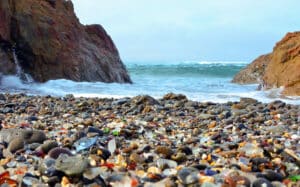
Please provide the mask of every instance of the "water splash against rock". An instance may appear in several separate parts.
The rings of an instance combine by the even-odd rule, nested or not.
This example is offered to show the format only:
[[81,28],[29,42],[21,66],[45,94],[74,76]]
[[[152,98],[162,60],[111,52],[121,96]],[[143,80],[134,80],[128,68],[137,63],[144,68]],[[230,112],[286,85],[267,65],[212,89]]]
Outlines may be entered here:
[[16,72],[16,76],[18,77],[23,81],[25,82],[23,83],[33,83],[34,81],[34,80],[29,74],[25,73],[21,66],[20,67],[20,63],[19,62],[14,48],[12,49],[13,57],[13,61],[15,64]]

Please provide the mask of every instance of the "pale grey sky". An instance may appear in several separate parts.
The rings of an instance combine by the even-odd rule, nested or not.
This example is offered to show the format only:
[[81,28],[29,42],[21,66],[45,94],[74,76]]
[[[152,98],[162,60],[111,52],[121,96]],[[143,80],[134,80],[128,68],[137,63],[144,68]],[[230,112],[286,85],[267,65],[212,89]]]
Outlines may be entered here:
[[260,55],[271,51],[276,42],[282,38],[287,32],[299,30],[300,22],[300,0],[182,0],[72,0],[78,17],[83,24],[101,24],[111,36],[120,52],[121,58],[125,61],[159,61],[212,60],[217,61],[221,60],[228,61],[234,60],[241,61],[250,61]]

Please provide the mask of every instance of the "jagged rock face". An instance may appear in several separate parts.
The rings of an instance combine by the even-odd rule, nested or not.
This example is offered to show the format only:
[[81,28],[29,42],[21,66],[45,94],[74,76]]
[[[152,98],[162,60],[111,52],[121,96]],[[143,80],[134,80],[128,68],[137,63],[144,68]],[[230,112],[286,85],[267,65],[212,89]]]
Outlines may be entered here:
[[123,83],[131,81],[126,69],[119,56],[118,51],[110,37],[101,25],[93,25],[83,26],[75,15],[72,2],[68,0],[0,0],[0,67],[0,71],[4,74],[8,74],[13,72],[14,66],[12,55],[12,48],[14,48],[20,64],[26,73],[31,74],[36,81],[43,82],[52,79],[58,79],[63,78],[78,81],[90,81],[119,82]]
[[279,42],[276,45],[273,49],[271,61],[267,67],[263,79],[264,83],[267,88],[278,87],[284,86],[284,95],[300,95],[300,32],[292,32],[294,33],[289,33]]
[[240,72],[234,77],[233,82],[242,84],[257,83],[263,84],[260,86],[266,89],[284,87],[283,95],[300,95],[300,32],[294,32],[292,33],[288,33],[282,40],[277,43],[273,49],[273,52],[269,54],[260,56],[244,69]]
[[270,62],[271,56],[270,54],[265,54],[267,55],[262,55],[256,59],[246,67],[242,70],[236,75],[235,76],[232,81],[233,83],[244,84],[254,84],[258,83],[258,84],[262,83],[262,78],[264,74],[266,68],[269,62]]

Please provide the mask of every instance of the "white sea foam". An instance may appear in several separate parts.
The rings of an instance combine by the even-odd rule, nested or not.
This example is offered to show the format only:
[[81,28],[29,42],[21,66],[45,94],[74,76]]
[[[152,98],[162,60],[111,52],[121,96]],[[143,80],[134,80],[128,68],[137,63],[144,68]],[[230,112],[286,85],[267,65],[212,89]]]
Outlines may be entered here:
[[[242,97],[249,97],[254,98],[262,102],[270,102],[279,99],[292,104],[300,104],[300,97],[284,97],[280,94],[283,89],[274,89],[263,91],[256,90],[257,84],[241,86],[230,82],[234,73],[228,75],[223,73],[223,69],[213,68],[205,69],[199,73],[210,71],[209,74],[205,74],[202,76],[196,76],[198,71],[193,68],[186,69],[176,67],[176,72],[172,67],[172,66],[158,74],[155,71],[159,71],[154,68],[149,72],[142,69],[131,69],[131,74],[134,84],[121,84],[113,83],[109,84],[98,82],[76,82],[64,79],[56,80],[52,80],[45,83],[26,83],[16,76],[2,76],[0,87],[2,92],[9,92],[46,95],[61,96],[68,94],[72,94],[76,97],[89,97],[112,98],[132,97],[138,95],[144,95],[146,94],[156,98],[161,98],[167,93],[171,92],[176,93],[180,93],[186,95],[189,99],[203,102],[207,101],[223,103],[229,101],[237,101]],[[191,69],[194,71],[192,75],[181,71],[188,71]],[[172,77],[167,74],[171,71],[173,72]],[[214,76],[214,71],[220,74]],[[229,65],[226,69],[232,70]]]
[[28,85],[24,84],[20,78],[16,76],[12,75],[8,75],[10,76],[2,76],[1,83],[1,88],[4,89],[24,89],[28,88]]

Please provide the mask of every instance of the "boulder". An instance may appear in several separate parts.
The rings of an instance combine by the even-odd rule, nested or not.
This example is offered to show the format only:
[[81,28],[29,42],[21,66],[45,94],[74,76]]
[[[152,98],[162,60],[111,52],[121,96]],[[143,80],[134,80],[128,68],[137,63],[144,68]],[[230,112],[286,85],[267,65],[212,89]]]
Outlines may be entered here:
[[259,83],[261,88],[266,89],[284,87],[282,94],[286,95],[295,96],[300,96],[300,32],[294,32],[292,33],[288,33],[282,40],[277,43],[273,49],[272,53],[266,55],[262,55],[241,71],[234,77],[233,82],[242,84]]
[[120,58],[118,51],[111,38],[101,25],[82,25],[79,21],[74,12],[73,3],[69,0],[0,0],[0,71],[4,74],[10,74],[14,73],[15,66],[12,52],[15,51],[18,61],[24,72],[29,74],[33,77],[35,81],[42,82],[52,79],[68,79],[76,81],[94,81],[111,82],[130,83],[131,81],[125,67]]

